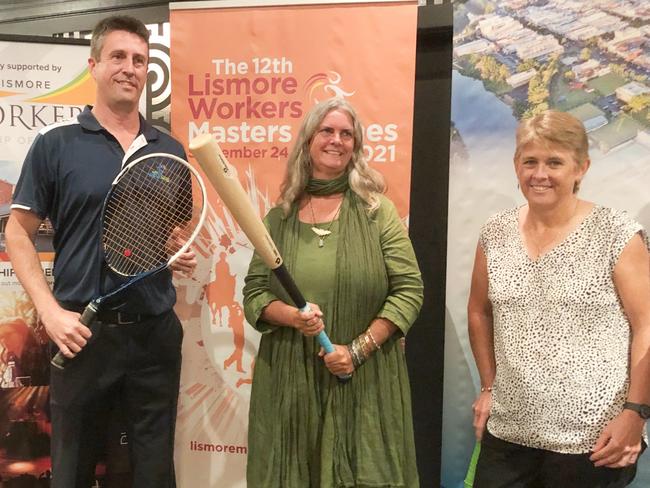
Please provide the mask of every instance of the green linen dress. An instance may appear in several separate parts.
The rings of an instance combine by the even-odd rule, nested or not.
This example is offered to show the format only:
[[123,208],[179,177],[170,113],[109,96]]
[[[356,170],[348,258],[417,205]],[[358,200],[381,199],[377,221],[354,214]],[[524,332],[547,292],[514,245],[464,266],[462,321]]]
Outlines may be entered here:
[[[293,246],[286,245],[288,229],[280,208],[271,209],[265,222],[297,284],[309,302],[318,304],[323,312],[326,331],[334,344],[346,344],[364,331],[375,317],[385,317],[400,328],[369,360],[356,371],[350,381],[342,384],[328,371],[318,354],[319,346],[315,338],[306,337],[291,327],[274,326],[259,319],[264,307],[274,300],[291,301],[256,253],[252,259],[244,291],[245,314],[248,322],[263,333],[255,366],[249,415],[247,482],[248,488],[379,488],[418,487],[409,385],[403,348],[399,340],[408,330],[419,312],[422,300],[422,284],[416,259],[405,229],[391,201],[382,196],[380,208],[370,217],[370,235],[363,238],[377,241],[377,248],[386,267],[382,271],[386,279],[369,283],[363,256],[347,256],[354,250],[340,249],[345,222],[335,221],[322,248],[308,224],[298,222],[294,207],[294,233],[298,236]],[[335,316],[337,271],[354,277],[354,289],[348,295],[349,303],[364,320],[333,324],[328,318]],[[371,297],[375,282],[380,281],[380,301]],[[336,262],[343,257],[346,267],[340,270]]]

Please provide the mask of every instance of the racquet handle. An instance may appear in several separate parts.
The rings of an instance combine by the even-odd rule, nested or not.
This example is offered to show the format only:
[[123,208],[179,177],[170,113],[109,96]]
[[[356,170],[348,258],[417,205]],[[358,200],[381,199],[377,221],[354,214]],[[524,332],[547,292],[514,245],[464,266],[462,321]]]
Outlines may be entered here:
[[[98,308],[97,304],[92,300],[85,308],[79,319],[79,322],[88,327],[94,322],[98,312]],[[73,358],[69,358],[64,355],[60,350],[57,353],[51,361],[51,365],[58,369],[63,370]]]
[[[299,309],[302,312],[309,312],[311,309],[283,263],[279,266],[272,270],[278,280],[289,295],[294,303]],[[323,348],[326,354],[333,353],[335,349],[331,341],[325,331],[321,331],[316,337],[319,343]],[[350,380],[352,376],[351,374],[345,374],[337,376],[339,382],[346,382]]]

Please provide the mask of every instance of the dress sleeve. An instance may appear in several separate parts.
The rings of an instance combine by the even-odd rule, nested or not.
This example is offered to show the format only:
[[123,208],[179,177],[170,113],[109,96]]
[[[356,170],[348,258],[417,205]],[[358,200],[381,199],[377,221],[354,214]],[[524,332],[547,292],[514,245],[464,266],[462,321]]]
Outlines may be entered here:
[[402,334],[406,334],[418,315],[423,302],[423,285],[419,269],[411,241],[393,203],[386,198],[382,198],[381,206],[378,211],[377,222],[379,226],[381,246],[389,282],[388,295],[377,316],[388,319],[398,327]]
[[[250,263],[243,290],[243,300],[245,317],[249,324],[261,333],[267,333],[275,330],[274,326],[260,319],[262,313],[265,307],[273,301],[279,299],[270,289],[270,281],[271,271],[263,261],[257,252],[255,252]],[[265,225],[269,231],[270,227],[269,221],[270,215],[267,215],[264,220]]]
[[514,221],[515,229],[517,224],[519,208],[515,208],[497,213],[493,215],[481,226],[479,234],[478,243],[487,257],[492,247],[501,247],[513,237],[507,234],[510,227],[506,223]]
[[485,223],[480,229],[478,240],[478,243],[480,247],[487,256],[489,241],[488,243],[487,234],[488,234],[487,229],[488,223]]
[[610,267],[613,270],[617,263],[623,250],[629,242],[636,234],[640,234],[646,246],[650,250],[650,242],[647,234],[643,227],[637,222],[631,219],[625,212],[612,210],[612,242],[610,248]]

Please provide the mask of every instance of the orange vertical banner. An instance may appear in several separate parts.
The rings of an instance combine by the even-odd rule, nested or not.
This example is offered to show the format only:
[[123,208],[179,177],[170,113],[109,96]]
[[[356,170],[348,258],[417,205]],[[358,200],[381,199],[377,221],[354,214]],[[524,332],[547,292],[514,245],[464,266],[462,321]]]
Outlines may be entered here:
[[[416,1],[394,2],[295,5],[230,7],[232,2],[188,2],[171,4],[172,133],[185,144],[201,132],[213,135],[239,173],[240,179],[261,216],[267,212],[276,200],[288,157],[304,115],[314,103],[335,96],[345,97],[355,106],[365,127],[365,155],[373,167],[383,172],[388,184],[388,196],[395,202],[403,218],[407,218],[409,201],[417,14]],[[184,359],[176,439],[178,481],[181,486],[245,486],[245,474],[248,401],[258,335],[244,320],[240,294],[252,249],[215,194],[211,195],[211,214],[197,247],[200,263],[193,282],[181,287],[177,309],[185,325]]]

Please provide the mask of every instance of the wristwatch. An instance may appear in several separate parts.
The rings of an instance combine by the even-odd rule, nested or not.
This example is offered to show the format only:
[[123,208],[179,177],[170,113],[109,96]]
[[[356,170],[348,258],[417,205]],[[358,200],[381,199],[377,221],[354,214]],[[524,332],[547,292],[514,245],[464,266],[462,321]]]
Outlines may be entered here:
[[645,420],[650,419],[650,405],[629,402],[625,402],[623,406],[624,409],[628,409],[637,412],[640,417]]

